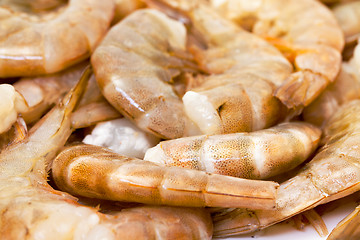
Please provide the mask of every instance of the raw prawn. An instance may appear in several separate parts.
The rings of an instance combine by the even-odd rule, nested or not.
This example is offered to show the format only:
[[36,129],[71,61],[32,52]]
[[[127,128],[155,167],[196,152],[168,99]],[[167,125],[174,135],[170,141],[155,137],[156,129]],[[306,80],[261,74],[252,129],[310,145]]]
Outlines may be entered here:
[[360,204],[354,211],[340,222],[338,224],[333,230],[329,236],[328,236],[327,240],[339,240],[344,239],[351,240],[355,240],[360,238],[359,224],[360,216]]
[[[23,78],[13,84],[14,88],[23,95],[30,108],[21,114],[28,124],[32,124],[39,120],[50,108],[58,102],[58,99],[63,97],[76,83],[80,77],[83,71],[89,63],[85,61],[81,63],[60,72],[43,76]],[[98,87],[94,76],[92,76],[89,82],[84,95],[79,105],[79,109],[71,115],[74,128],[80,128],[92,125],[100,121],[108,120],[120,117],[120,114],[108,104],[102,95]]]
[[360,2],[358,1],[355,1],[351,2],[347,2],[338,4],[333,7],[332,10],[343,32],[345,39],[346,44],[349,44],[353,42],[356,42],[358,38],[360,35],[360,28],[359,24],[360,20]]
[[196,169],[212,173],[252,179],[263,179],[291,170],[303,162],[313,153],[317,146],[321,135],[321,131],[313,125],[301,122],[294,122],[292,123],[284,123],[274,127],[249,133],[238,133],[208,136],[204,135],[177,139],[160,142],[156,147],[149,149],[146,153],[144,160],[155,162],[171,166],[179,166],[192,169]]
[[320,204],[326,203],[347,196],[356,191],[360,190],[360,167],[359,169],[360,155],[358,149],[358,145],[360,134],[360,100],[355,100],[342,106],[331,118],[324,129],[324,138],[325,144],[322,148],[308,164],[295,176],[280,184],[277,201],[278,209],[273,211],[262,210],[250,211],[243,209],[236,209],[220,212],[218,215],[214,214],[214,236],[227,236],[251,232],[262,229],[291,217],[304,211],[311,209]]
[[97,209],[83,206],[77,203],[74,198],[67,194],[52,189],[47,182],[46,166],[58,152],[72,132],[70,115],[86,86],[86,83],[92,72],[86,71],[79,83],[64,99],[31,129],[28,136],[4,149],[0,155],[0,207],[0,238],[9,240],[22,239],[141,239],[175,239],[181,237],[185,239],[210,239],[212,232],[212,223],[209,215],[204,209],[163,207],[140,207],[126,210],[112,215],[99,213]]
[[208,174],[204,172],[176,167],[166,167],[150,162],[124,156],[113,152],[101,147],[92,145],[78,145],[67,148],[58,155],[54,161],[52,167],[53,178],[57,186],[61,189],[72,194],[87,197],[117,201],[136,202],[150,204],[195,207],[203,207],[207,206],[218,207],[232,207],[241,206],[253,209],[272,209],[277,206],[274,206],[277,184],[270,181],[249,180],[214,174]]
[[319,0],[322,2],[328,5],[332,6],[333,4],[346,3],[356,1],[358,0]]
[[36,77],[23,78],[13,84],[14,88],[24,97],[29,107],[29,108],[23,115],[25,121],[29,124],[34,123],[37,121],[67,93],[76,83],[80,77],[87,64],[84,62],[60,72],[54,74]]
[[0,105],[0,134],[5,132],[9,130],[13,124],[14,123],[16,122],[19,113],[27,112],[26,111],[28,110],[28,106],[26,101],[22,95],[18,92],[16,91],[12,85],[6,84],[0,84],[0,94],[1,98]]
[[[220,16],[205,4],[200,4],[189,7],[186,13],[192,28],[204,38],[208,47],[205,51],[198,48],[192,49],[199,65],[211,74],[204,77],[204,82],[184,94],[183,98],[186,114],[200,127],[202,134],[217,134],[250,131],[254,131],[272,126],[284,119],[287,112],[285,108],[273,95],[275,90],[290,74],[292,69],[288,61],[282,56],[278,50],[262,39],[241,29],[228,20]],[[160,6],[165,12],[169,10]],[[179,6],[178,11],[184,10]]]
[[66,0],[2,0],[0,4],[0,6],[4,7],[8,7],[11,6],[11,9],[16,10],[28,12],[28,13],[33,12],[37,14],[41,14],[43,12],[53,10],[59,7],[60,7],[66,3]]
[[15,2],[0,5],[1,32],[0,37],[1,41],[0,46],[0,77],[30,76],[53,73],[64,69],[87,58],[107,31],[113,16],[114,4],[113,0],[96,1],[98,0],[70,0],[67,5],[52,11],[41,14],[31,13],[26,10],[20,11],[16,7]]
[[[157,10],[139,10],[122,21],[112,29],[92,56],[92,63],[98,81],[107,100],[126,116],[136,122],[138,126],[161,137],[169,139],[192,135],[198,135],[200,131],[188,131],[191,122],[195,122],[202,134],[215,134],[256,130],[271,126],[283,119],[287,112],[285,108],[273,95],[274,90],[290,75],[292,69],[289,63],[278,50],[263,40],[240,29],[234,24],[218,15],[212,10],[202,4],[188,12],[188,17],[195,27],[206,40],[209,46],[208,50],[193,49],[195,57],[201,69],[205,68],[211,75],[203,77],[206,79],[202,85],[186,93],[182,99],[185,107],[186,115],[181,100],[175,96],[173,89],[166,83],[171,81],[175,69],[171,69],[171,65],[179,66],[179,59],[165,60],[174,55],[166,51],[178,48],[184,51],[186,34],[184,26],[180,23],[171,20]],[[146,21],[152,24],[147,28],[135,29],[139,22]],[[165,34],[170,32],[177,35],[177,45],[173,44],[174,40]],[[135,41],[132,36],[140,33],[148,35],[141,35],[141,41]],[[142,45],[147,46],[148,51],[140,50]],[[163,28],[174,24],[171,30]],[[155,36],[155,30],[160,32]],[[137,60],[136,66],[132,63]],[[161,43],[160,47],[154,48]]]
[[95,75],[103,94],[110,103],[125,116],[136,123],[141,129],[163,138],[175,138],[187,135],[194,130],[195,126],[186,116],[180,99],[169,84],[172,78],[179,74],[180,69],[196,67],[185,51],[186,31],[182,24],[168,18],[163,14],[154,10],[145,9],[136,11],[114,26],[110,30],[91,56],[91,62],[94,69]]
[[115,14],[112,23],[115,24],[125,17],[130,14],[137,9],[145,7],[145,3],[141,0],[115,0]]
[[5,148],[10,145],[23,139],[27,134],[27,126],[23,118],[19,117],[18,117],[16,121],[9,130],[5,132],[0,134],[0,152]]
[[104,121],[107,121],[115,119],[122,117],[122,115],[115,109],[105,100],[100,101],[88,103],[88,104],[81,106],[73,113],[71,117],[72,121],[72,127],[75,129],[88,127]]
[[288,108],[299,108],[309,105],[325,88],[330,83],[334,80],[340,70],[341,60],[341,54],[344,44],[344,39],[342,31],[330,9],[315,0],[263,0],[249,1],[227,0],[221,1],[215,0],[211,0],[211,5],[215,8],[224,16],[236,22],[245,28],[269,41],[284,53],[294,66],[295,70],[280,87],[276,90],[275,94]]
[[304,108],[302,115],[305,121],[309,122],[318,126],[323,127],[328,119],[332,116],[341,105],[352,100],[360,98],[360,44],[354,50],[353,58],[347,62],[343,62],[340,72],[335,81],[328,86],[321,94],[318,98],[313,101],[310,105]]

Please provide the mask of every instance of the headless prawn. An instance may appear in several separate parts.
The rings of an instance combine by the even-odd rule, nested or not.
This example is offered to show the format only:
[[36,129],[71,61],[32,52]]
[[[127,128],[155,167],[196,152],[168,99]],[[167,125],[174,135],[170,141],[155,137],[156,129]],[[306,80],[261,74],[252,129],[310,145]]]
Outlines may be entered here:
[[292,63],[295,70],[275,92],[275,96],[279,98],[288,108],[297,108],[309,105],[325,88],[329,84],[334,81],[340,69],[341,61],[341,54],[344,44],[344,37],[335,17],[329,9],[317,1],[311,0],[298,1],[296,0],[259,0],[248,2],[249,1],[228,0],[222,1],[212,0],[210,4],[224,16],[234,21],[254,33],[266,39],[279,49]]
[[321,131],[317,128],[309,124],[300,122],[284,123],[274,127],[249,133],[238,133],[208,136],[204,135],[165,141],[160,142],[156,147],[152,148],[147,151],[144,159],[150,161],[160,163],[169,166],[179,166],[192,169],[196,169],[208,172],[238,177],[253,179],[263,179],[291,170],[307,159],[315,150],[320,139]]
[[358,145],[360,134],[360,119],[358,113],[360,110],[360,100],[355,100],[341,106],[339,110],[335,113],[327,123],[324,129],[324,139],[325,145],[305,167],[299,171],[297,175],[280,184],[277,201],[278,209],[271,211],[263,210],[249,211],[245,209],[235,209],[228,211],[224,211],[214,215],[214,236],[228,236],[251,232],[262,229],[289,218],[304,211],[311,209],[320,204],[326,203],[346,196],[352,194],[360,189],[360,170],[359,165],[360,157],[358,149]]
[[53,73],[64,69],[87,58],[94,49],[108,29],[113,16],[114,2],[111,0],[105,0],[100,2],[96,0],[70,0],[66,5],[43,15],[44,14],[30,14],[11,7],[15,4],[13,1],[7,5],[0,6],[1,31],[0,36],[1,41],[0,46],[0,77],[32,76]]

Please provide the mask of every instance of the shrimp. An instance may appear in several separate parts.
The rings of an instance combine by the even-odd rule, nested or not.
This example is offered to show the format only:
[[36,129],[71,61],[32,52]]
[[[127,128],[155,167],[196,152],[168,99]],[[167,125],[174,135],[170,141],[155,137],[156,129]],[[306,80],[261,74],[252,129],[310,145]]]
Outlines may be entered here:
[[212,173],[252,179],[264,179],[281,173],[293,169],[309,157],[315,150],[320,139],[321,130],[309,124],[301,122],[294,122],[292,123],[284,123],[274,127],[267,129],[249,133],[235,133],[231,134],[207,136],[205,135],[171,140],[160,142],[156,147],[149,149],[146,153],[144,160],[160,163],[171,166],[179,166],[192,169],[196,169]]
[[0,134],[5,132],[9,130],[13,124],[14,123],[16,122],[19,113],[21,113],[26,112],[28,109],[28,105],[26,101],[22,95],[17,91],[16,91],[12,85],[8,84],[0,84],[0,95],[2,98],[0,102]]
[[67,2],[64,0],[2,0],[0,4],[4,6],[8,5],[12,5],[12,8],[15,8],[24,11],[28,11],[35,12],[39,13],[39,12],[52,10],[61,6],[65,4]]
[[117,201],[136,202],[150,204],[195,207],[211,206],[216,207],[232,207],[241,206],[253,209],[274,209],[276,190],[278,184],[270,181],[249,180],[219,175],[207,174],[201,171],[172,167],[166,167],[150,162],[118,154],[101,147],[92,145],[79,145],[67,148],[60,153],[53,162],[52,171],[55,183],[61,189],[72,194],[87,197]]
[[[189,11],[189,17],[202,36],[207,38],[209,46],[208,50],[192,49],[199,66],[212,74],[205,76],[204,84],[185,93],[181,100],[175,97],[172,89],[164,83],[171,81],[170,69],[159,66],[163,61],[163,55],[167,56],[167,50],[175,48],[171,38],[164,33],[176,32],[177,40],[182,42],[178,48],[185,50],[185,29],[183,25],[170,19],[156,10],[142,10],[134,13],[114,27],[94,53],[91,60],[94,67],[95,74],[104,95],[110,103],[124,115],[136,122],[140,128],[166,139],[171,139],[190,135],[207,134],[215,134],[257,130],[271,126],[283,119],[287,112],[285,107],[273,96],[273,92],[292,71],[292,67],[276,48],[259,38],[240,29],[234,24],[219,16],[214,11],[202,5]],[[135,28],[134,22],[144,21],[151,22],[151,26],[137,30],[129,30],[129,26]],[[134,41],[131,36],[140,32],[148,35],[141,36],[141,42]],[[186,122],[195,123],[199,131],[187,131],[191,125]],[[154,41],[160,42],[159,38],[166,38],[156,50]],[[143,45],[148,46],[149,50],[145,52],[136,49]],[[171,24],[175,25],[170,30],[162,29]],[[211,29],[216,18],[217,29]],[[157,35],[151,31],[160,31]],[[120,37],[126,34],[128,38]],[[165,66],[170,64],[168,59]],[[153,78],[161,81],[154,82]],[[135,67],[133,61],[137,61]],[[180,41],[180,32],[182,37]]]
[[97,102],[93,102],[80,107],[73,113],[71,117],[72,121],[72,125],[74,129],[76,129],[88,127],[104,121],[108,121],[116,119],[121,117],[123,116],[106,101],[105,100],[103,101]]
[[40,119],[51,107],[56,104],[58,100],[66,94],[76,83],[80,77],[85,68],[86,64],[85,62],[55,74],[36,77],[23,78],[13,84],[14,88],[24,97],[29,107],[27,111],[22,114],[23,117],[28,124],[34,123]]
[[[28,124],[32,124],[39,120],[51,107],[57,103],[58,99],[65,95],[76,83],[89,62],[85,61],[81,63],[60,72],[43,76],[23,78],[13,84],[14,88],[24,97],[29,106],[28,110],[24,112],[23,111],[22,116]],[[94,124],[100,121],[108,120],[120,117],[120,113],[114,109],[109,105],[101,94],[94,77],[92,76],[87,87],[84,95],[79,105],[79,109],[74,113],[72,114],[73,128],[79,128],[86,127]]]
[[125,209],[113,215],[116,219],[112,221],[116,228],[116,235],[113,239],[157,239],[161,240],[176,239],[199,239],[210,240],[212,237],[212,224],[210,216],[204,209],[196,208],[173,207],[159,206],[144,206],[142,207],[138,207]]
[[92,72],[86,71],[77,86],[66,95],[64,99],[31,129],[28,135],[21,140],[9,146],[0,153],[0,178],[1,182],[0,189],[0,235],[2,239],[121,239],[175,239],[181,237],[185,239],[211,239],[212,229],[212,224],[210,216],[204,209],[165,207],[139,207],[122,211],[112,215],[99,213],[97,209],[83,206],[76,202],[75,198],[65,193],[52,189],[48,184],[46,166],[58,152],[72,132],[70,115],[85,88],[86,83]]
[[359,239],[360,235],[359,227],[360,213],[360,204],[352,213],[342,220],[337,225],[330,234],[327,239],[328,240],[338,240],[343,239],[354,240]]
[[145,7],[145,3],[143,1],[139,0],[115,0],[115,14],[113,19],[112,24],[115,24],[128,15],[134,11],[140,8],[144,8]]
[[344,44],[344,38],[341,29],[331,11],[326,7],[317,1],[311,0],[264,0],[250,1],[226,0],[222,1],[212,0],[210,4],[224,16],[236,22],[247,29],[269,41],[284,53],[294,66],[295,70],[275,92],[275,96],[279,98],[288,108],[301,108],[310,104],[325,88],[330,83],[334,80],[340,70],[341,60],[341,54]]
[[331,118],[324,129],[324,138],[325,144],[310,162],[295,176],[280,184],[277,200],[278,209],[272,211],[264,210],[248,211],[244,209],[234,209],[214,215],[214,236],[227,236],[251,232],[262,229],[291,217],[304,211],[311,209],[320,204],[326,203],[346,196],[360,190],[360,172],[359,163],[360,157],[358,149],[358,145],[360,134],[360,118],[358,113],[360,110],[360,100],[354,100],[340,107],[339,109]]
[[359,1],[355,1],[353,2],[347,2],[338,4],[333,7],[332,10],[343,32],[345,39],[345,43],[348,44],[353,43],[351,42],[356,42],[358,38],[360,35],[360,29],[359,25],[360,19],[360,3]]
[[100,2],[96,0],[70,0],[66,6],[60,7],[55,10],[42,14],[31,13],[25,10],[16,9],[16,5],[13,0],[8,5],[3,3],[0,7],[1,30],[0,59],[0,77],[32,76],[57,72],[66,68],[87,58],[94,49],[108,29],[113,16],[114,4],[113,0],[105,0]]
[[23,139],[27,134],[27,126],[23,118],[19,117],[18,117],[16,121],[9,130],[1,134],[0,135],[0,152],[5,148],[10,145]]
[[346,3],[356,1],[358,0],[321,0],[321,2],[322,2],[329,5],[342,3]]
[[186,117],[183,105],[180,99],[169,84],[173,76],[177,75],[179,70],[188,66],[195,67],[185,52],[186,30],[182,23],[167,18],[163,13],[147,9],[145,10],[138,10],[111,28],[103,40],[91,56],[91,61],[97,81],[103,94],[108,101],[127,118],[133,121],[142,129],[162,138],[175,138],[187,135],[192,131],[197,132],[193,123]]
[[353,58],[347,62],[343,62],[342,65],[341,70],[335,81],[329,85],[319,97],[308,106],[304,109],[302,115],[305,121],[309,122],[318,126],[323,127],[328,119],[332,116],[341,105],[352,100],[360,98],[360,73],[359,69],[360,65],[360,44],[355,49]]

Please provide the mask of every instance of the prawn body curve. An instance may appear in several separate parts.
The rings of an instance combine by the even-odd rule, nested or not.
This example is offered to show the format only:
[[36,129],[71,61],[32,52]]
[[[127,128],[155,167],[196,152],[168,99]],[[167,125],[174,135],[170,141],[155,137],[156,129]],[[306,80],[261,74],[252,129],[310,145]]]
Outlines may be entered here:
[[64,6],[59,7],[52,11],[42,14],[38,14],[27,11],[18,11],[14,6],[0,5],[0,24],[1,28],[0,39],[0,77],[34,76],[52,73],[60,71],[83,60],[88,57],[108,29],[113,16],[114,3],[110,0],[105,0],[100,2],[95,0],[71,0]]

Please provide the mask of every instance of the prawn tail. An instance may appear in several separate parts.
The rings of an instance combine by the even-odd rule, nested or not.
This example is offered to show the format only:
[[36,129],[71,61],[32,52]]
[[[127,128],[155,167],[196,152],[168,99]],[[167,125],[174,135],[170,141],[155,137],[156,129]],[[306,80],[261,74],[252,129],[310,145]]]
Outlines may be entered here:
[[353,212],[342,220],[337,225],[328,237],[327,240],[348,239],[358,239],[360,236],[359,222],[360,218],[360,206],[358,206]]
[[[2,169],[3,176],[16,176],[22,174],[27,174],[37,169],[39,173],[46,175],[47,170],[51,167],[52,160],[60,149],[66,142],[73,130],[71,126],[71,119],[70,117],[72,112],[80,100],[82,95],[86,88],[87,83],[93,71],[89,68],[84,71],[84,72],[78,83],[58,104],[30,129],[29,134],[22,141],[12,144],[1,153],[0,169]],[[13,166],[21,166],[16,168],[16,172]]]
[[290,109],[302,108],[310,104],[316,97],[320,95],[329,83],[326,77],[319,74],[314,73],[308,70],[300,71],[291,74],[279,88],[277,88],[274,94],[280,101]]
[[227,237],[235,235],[251,233],[260,230],[260,223],[258,218],[255,212],[247,209],[235,208],[237,209],[221,209],[212,213],[212,217],[214,224],[214,230],[213,237]]
[[79,81],[76,86],[72,89],[70,91],[62,100],[60,103],[60,108],[62,108],[66,109],[66,114],[68,114],[74,110],[79,102],[79,101],[84,93],[84,91],[90,78],[93,73],[92,67],[88,66],[83,72],[81,77]]

